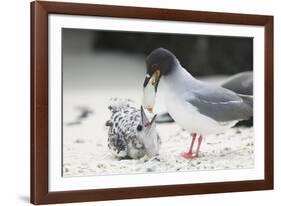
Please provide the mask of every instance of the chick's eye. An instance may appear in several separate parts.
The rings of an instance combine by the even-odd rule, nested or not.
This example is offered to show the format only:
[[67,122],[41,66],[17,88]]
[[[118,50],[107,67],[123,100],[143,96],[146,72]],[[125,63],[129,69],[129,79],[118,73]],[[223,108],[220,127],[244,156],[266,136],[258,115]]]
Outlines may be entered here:
[[137,127],[137,131],[141,131],[143,129],[142,125],[138,125]]

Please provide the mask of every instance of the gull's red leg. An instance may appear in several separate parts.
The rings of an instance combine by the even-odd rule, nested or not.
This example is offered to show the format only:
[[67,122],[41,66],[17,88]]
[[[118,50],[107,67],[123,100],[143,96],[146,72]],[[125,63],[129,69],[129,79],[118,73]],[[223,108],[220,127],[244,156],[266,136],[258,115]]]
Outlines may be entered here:
[[192,152],[195,140],[197,135],[196,133],[193,133],[191,134],[192,138],[191,144],[189,149],[188,152],[185,152],[181,153],[181,156],[186,159],[191,159],[193,158],[193,154]]
[[201,134],[198,139],[198,143],[195,157],[198,157],[199,156],[199,152],[202,141],[203,137]]

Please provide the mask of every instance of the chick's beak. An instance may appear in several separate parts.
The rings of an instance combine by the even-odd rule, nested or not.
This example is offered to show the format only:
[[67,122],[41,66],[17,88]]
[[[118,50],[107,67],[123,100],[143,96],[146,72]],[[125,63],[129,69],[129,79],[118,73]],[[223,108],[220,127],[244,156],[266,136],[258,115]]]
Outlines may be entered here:
[[149,121],[148,117],[147,117],[145,112],[142,106],[141,107],[141,121],[144,126],[145,126],[149,125],[150,122]]
[[149,111],[149,112],[153,112],[153,108],[155,103],[157,88],[159,83],[160,75],[161,77],[160,70],[155,70],[155,72],[151,75],[147,74],[144,81],[143,88],[143,99],[142,103],[143,107]]
[[155,122],[157,115],[158,114],[153,115],[153,116],[150,121],[149,118],[150,120],[149,116],[151,117],[152,114],[151,113],[148,117],[146,114],[142,106],[141,105],[141,110],[140,108],[141,114],[141,121],[144,126],[147,127],[151,126],[154,122],[155,124]]

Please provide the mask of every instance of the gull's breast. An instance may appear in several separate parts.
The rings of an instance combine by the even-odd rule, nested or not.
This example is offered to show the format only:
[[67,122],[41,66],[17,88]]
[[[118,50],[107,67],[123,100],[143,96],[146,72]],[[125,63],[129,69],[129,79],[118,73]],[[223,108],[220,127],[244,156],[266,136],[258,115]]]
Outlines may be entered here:
[[211,118],[201,114],[196,107],[189,103],[180,95],[170,91],[171,92],[167,91],[166,93],[165,100],[167,109],[169,113],[175,121],[177,123],[182,127],[191,133],[197,133],[205,135],[208,134],[212,134],[219,133],[224,131],[232,126],[234,126],[235,122],[224,123],[220,123]]

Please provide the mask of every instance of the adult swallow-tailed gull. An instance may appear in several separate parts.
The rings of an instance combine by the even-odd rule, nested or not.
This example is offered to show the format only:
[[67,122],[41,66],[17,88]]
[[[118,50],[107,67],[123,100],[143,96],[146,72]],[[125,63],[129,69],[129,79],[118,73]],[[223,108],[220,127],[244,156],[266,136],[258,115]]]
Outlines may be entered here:
[[251,71],[246,71],[234,75],[226,79],[221,85],[223,87],[230,90],[234,91],[235,93],[247,95],[253,95],[253,72]]
[[137,159],[143,157],[145,154],[149,157],[153,157],[158,154],[161,142],[160,138],[156,130],[156,125],[155,120],[156,116],[155,114],[150,122],[149,119],[146,115],[142,107],[138,109],[131,105],[131,101],[126,101],[121,99],[117,99],[110,104],[109,108],[112,113],[110,120],[107,121],[105,125],[109,127],[108,132],[108,146],[110,150],[116,157],[121,158],[128,158]]
[[[253,95],[253,72],[251,71],[245,71],[233,75],[229,77],[219,85],[222,87],[228,89],[236,93],[240,94],[249,95]],[[168,112],[163,112],[159,114],[157,114],[156,123],[165,123],[174,122],[174,121]],[[250,120],[244,120],[236,124],[236,126],[239,125],[253,126],[252,118],[248,119]]]
[[[151,52],[146,61],[147,73],[144,81],[143,106],[152,113],[153,110],[157,89],[160,79],[161,79],[165,93],[165,101],[168,112],[178,124],[191,133],[192,139],[191,146],[187,152],[182,153],[182,156],[187,159],[191,159],[198,156],[203,136],[209,134],[222,132],[235,125],[240,120],[249,119],[253,113],[252,97],[244,95],[237,94],[227,89],[200,81],[196,79],[184,68],[180,64],[175,55],[166,49],[158,48]],[[193,145],[198,134],[198,143],[195,155],[193,153]]]

